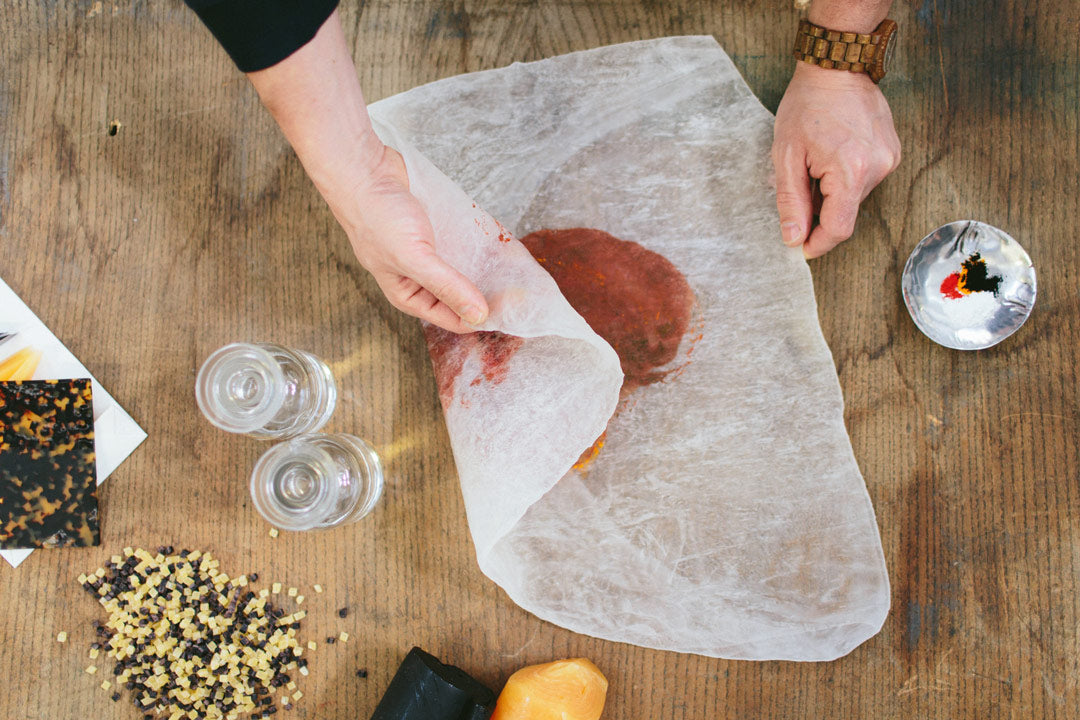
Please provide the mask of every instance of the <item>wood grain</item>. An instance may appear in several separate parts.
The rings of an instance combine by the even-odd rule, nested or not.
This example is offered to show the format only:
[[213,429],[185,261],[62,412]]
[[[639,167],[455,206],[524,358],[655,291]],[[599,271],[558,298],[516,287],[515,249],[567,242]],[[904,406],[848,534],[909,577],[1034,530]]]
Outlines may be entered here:
[[[195,547],[213,551],[228,573],[256,570],[266,579],[327,590],[307,594],[312,638],[349,630],[351,642],[316,650],[295,718],[366,718],[409,646],[419,645],[497,688],[523,664],[579,655],[593,659],[612,681],[606,720],[737,718],[1076,718],[1080,704],[1080,470],[1078,177],[1080,173],[1080,9],[1068,0],[1035,3],[923,0],[893,7],[902,32],[894,71],[884,83],[904,149],[904,164],[862,205],[855,238],[812,265],[822,325],[840,373],[854,450],[876,508],[893,585],[893,608],[882,632],[840,661],[822,664],[732,662],[642,649],[567,633],[520,610],[476,568],[454,467],[420,328],[385,303],[244,78],[187,9],[178,2],[7,2],[0,10],[0,273],[145,428],[150,437],[103,487],[103,547],[36,553],[17,571],[0,565],[0,718],[136,718],[82,673],[97,608],[73,580],[124,545]],[[714,34],[766,105],[775,110],[794,62],[787,55],[798,17],[793,8],[762,2],[373,0],[343,5],[345,27],[369,101],[442,77],[611,43],[676,34]],[[343,395],[330,427],[369,438],[387,460],[388,488],[377,513],[356,526],[271,540],[247,498],[245,477],[264,445],[215,431],[197,414],[192,391],[196,367],[211,350],[227,341],[269,339],[313,351],[333,364]],[[959,353],[933,345],[912,326],[899,294],[900,271],[913,244],[938,224],[973,217],[1004,228],[1025,245],[1038,267],[1039,297],[1032,319],[1013,337],[987,352]]]

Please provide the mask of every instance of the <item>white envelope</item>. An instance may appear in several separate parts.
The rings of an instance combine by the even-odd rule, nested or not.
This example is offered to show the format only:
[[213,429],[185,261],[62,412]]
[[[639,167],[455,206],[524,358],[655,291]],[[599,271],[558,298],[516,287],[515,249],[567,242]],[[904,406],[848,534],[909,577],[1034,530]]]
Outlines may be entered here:
[[[21,300],[4,281],[0,278],[0,332],[17,331],[17,335],[0,346],[0,360],[25,346],[31,346],[43,352],[43,357],[34,375],[35,379],[91,378],[92,384],[97,482],[99,486],[120,465],[145,438],[146,434],[88,371],[85,367]],[[33,549],[1,550],[0,555],[15,568],[32,553]]]

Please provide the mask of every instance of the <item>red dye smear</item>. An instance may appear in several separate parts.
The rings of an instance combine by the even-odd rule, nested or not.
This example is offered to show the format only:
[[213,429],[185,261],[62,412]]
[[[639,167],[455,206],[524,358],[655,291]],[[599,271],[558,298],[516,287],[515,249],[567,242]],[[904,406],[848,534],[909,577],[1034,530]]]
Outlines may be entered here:
[[563,294],[594,330],[614,348],[619,357],[625,377],[621,392],[624,397],[636,388],[663,380],[672,369],[660,369],[675,359],[679,345],[690,323],[694,304],[694,295],[682,273],[666,258],[636,243],[621,240],[601,230],[578,228],[562,230],[540,230],[522,238],[522,242],[555,280]]
[[[637,388],[663,380],[669,373],[681,371],[685,366],[661,369],[675,359],[681,341],[690,323],[695,302],[693,293],[681,272],[664,257],[633,242],[624,241],[600,230],[579,228],[563,230],[540,230],[522,238],[522,242],[555,280],[563,294],[594,330],[614,348],[619,357],[624,376],[620,396],[624,401]],[[606,431],[576,461],[573,469],[582,470],[597,457],[605,442]]]
[[495,220],[496,225],[498,230],[498,234],[497,238],[499,242],[508,243],[512,238],[513,240],[513,235],[497,220]]
[[462,371],[466,358],[474,354],[480,357],[481,373],[469,384],[475,386],[486,380],[496,385],[504,380],[508,371],[508,361],[524,342],[522,338],[497,332],[479,332],[462,335],[450,332],[429,324],[425,329],[425,335],[431,357],[440,398],[444,406],[448,406],[452,398],[456,380]]
[[[509,243],[513,236],[497,219],[491,218],[495,224],[498,232],[496,237],[499,242],[505,243]],[[474,223],[488,236],[493,235],[488,229],[486,218],[482,217],[480,218],[474,218]],[[477,205],[473,203],[472,207],[477,209]]]
[[959,288],[960,275],[956,272],[946,277],[940,286],[940,290],[943,296],[948,299],[960,299],[964,297]]
[[[624,401],[634,389],[663,380],[671,373],[681,372],[687,363],[665,369],[676,357],[680,343],[690,324],[695,303],[694,295],[682,273],[664,257],[634,242],[624,241],[600,230],[579,228],[562,230],[540,230],[522,238],[522,243],[552,276],[566,298],[596,332],[616,350],[624,375],[620,396]],[[469,385],[477,385],[484,381],[497,384],[506,378],[509,361],[525,341],[521,338],[491,331],[460,335],[428,325],[425,332],[441,400],[446,408],[452,399],[456,381],[469,355],[479,355],[482,371]],[[606,441],[604,433],[580,457],[574,467],[581,470],[597,456]],[[500,226],[499,240],[509,241],[509,234]],[[692,341],[701,339],[700,325]]]
[[483,332],[474,334],[480,349],[482,374],[474,379],[469,385],[476,386],[484,379],[496,385],[504,380],[508,372],[507,361],[525,343],[522,338],[497,332]]
[[468,354],[468,348],[464,346],[463,338],[468,337],[453,333],[433,325],[426,325],[424,330],[437,384],[439,395],[445,408],[452,397],[455,381],[462,370],[465,359]]

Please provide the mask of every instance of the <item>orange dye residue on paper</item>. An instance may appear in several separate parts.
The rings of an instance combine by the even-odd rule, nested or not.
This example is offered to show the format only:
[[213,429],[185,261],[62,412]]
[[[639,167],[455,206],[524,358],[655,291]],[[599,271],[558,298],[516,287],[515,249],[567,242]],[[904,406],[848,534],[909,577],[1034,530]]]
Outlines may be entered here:
[[505,243],[509,243],[513,236],[496,218],[494,221],[498,231],[497,238],[499,242]]
[[587,466],[596,458],[606,442],[606,430],[589,448],[585,450],[572,467],[573,469],[578,470],[584,469]]
[[[496,218],[491,218],[496,227],[495,235],[497,240],[502,243],[509,243],[513,238],[513,234],[508,230]],[[488,229],[487,216],[483,216],[478,218],[473,218],[476,224],[489,238],[493,233]],[[477,208],[477,204],[473,203],[473,208]]]

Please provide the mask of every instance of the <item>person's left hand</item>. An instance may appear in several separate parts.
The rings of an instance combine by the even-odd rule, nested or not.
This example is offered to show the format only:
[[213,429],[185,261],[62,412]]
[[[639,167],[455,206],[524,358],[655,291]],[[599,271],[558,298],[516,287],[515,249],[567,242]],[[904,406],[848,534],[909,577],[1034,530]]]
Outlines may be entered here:
[[[879,88],[866,75],[816,67],[800,62],[777,110],[772,154],[776,175],[777,204],[783,241],[790,246],[802,246],[807,259],[823,255],[853,234],[860,203],[900,163],[900,144],[889,107]],[[822,200],[818,226],[812,227],[814,205],[811,190],[811,178],[818,179]]]

